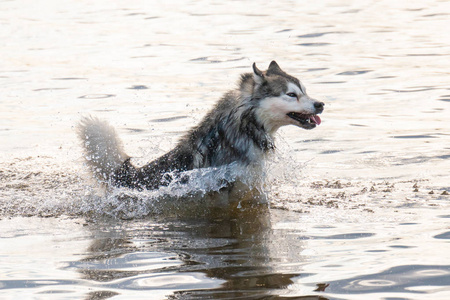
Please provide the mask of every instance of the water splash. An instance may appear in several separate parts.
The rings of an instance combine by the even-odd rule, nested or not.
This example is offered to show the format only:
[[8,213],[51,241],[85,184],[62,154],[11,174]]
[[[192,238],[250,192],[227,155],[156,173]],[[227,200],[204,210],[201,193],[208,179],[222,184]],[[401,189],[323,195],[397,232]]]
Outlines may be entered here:
[[13,216],[30,216],[53,217],[62,215],[92,217],[107,216],[126,219],[139,218],[153,214],[176,215],[192,215],[205,213],[212,208],[224,207],[230,203],[238,201],[248,193],[252,193],[251,198],[259,201],[264,198],[257,195],[263,194],[262,182],[265,172],[259,168],[245,167],[232,164],[221,167],[193,170],[174,175],[175,179],[168,185],[157,190],[143,191],[138,191],[125,188],[103,188],[91,180],[89,174],[80,167],[67,168],[48,157],[28,157],[20,159],[16,159],[0,170],[1,189],[0,210],[0,217]]

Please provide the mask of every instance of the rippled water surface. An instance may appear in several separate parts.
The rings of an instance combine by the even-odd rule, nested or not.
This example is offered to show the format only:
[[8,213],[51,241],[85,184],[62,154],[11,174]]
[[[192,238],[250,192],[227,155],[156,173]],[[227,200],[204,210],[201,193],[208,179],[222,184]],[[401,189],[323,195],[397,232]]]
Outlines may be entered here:
[[[450,3],[446,1],[272,1],[129,1],[119,4],[108,1],[0,1],[0,218],[0,298],[5,299],[337,299],[450,299],[450,74]],[[143,193],[117,189],[106,192],[91,180],[86,170],[74,127],[82,115],[91,114],[107,120],[117,128],[127,150],[138,165],[167,152],[185,130],[200,120],[224,92],[234,87],[240,73],[249,72],[254,61],[262,70],[274,59],[289,73],[300,78],[311,96],[327,103],[320,127],[308,132],[294,127],[279,130],[276,154],[269,163],[265,188],[269,205],[244,202],[224,208],[211,206],[205,191],[213,187],[218,170],[206,170],[203,177],[190,186]]]

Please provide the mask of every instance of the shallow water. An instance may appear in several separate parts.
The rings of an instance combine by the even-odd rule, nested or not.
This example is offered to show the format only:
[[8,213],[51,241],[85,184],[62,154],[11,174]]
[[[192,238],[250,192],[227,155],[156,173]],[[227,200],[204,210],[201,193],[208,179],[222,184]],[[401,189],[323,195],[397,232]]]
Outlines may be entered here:
[[[120,5],[104,1],[44,1],[2,1],[0,7],[1,66],[0,71],[0,289],[1,299],[31,298],[36,299],[200,299],[204,298],[241,299],[281,298],[326,299],[450,299],[449,221],[450,217],[450,121],[450,39],[447,32],[450,22],[450,4],[446,1],[323,1],[315,3],[279,1],[273,3],[257,2],[171,1],[167,3],[132,1]],[[198,121],[224,92],[233,87],[241,73],[250,71],[254,60],[262,70],[274,59],[288,72],[301,78],[311,96],[327,103],[320,127],[310,131],[284,127],[277,136],[277,155],[271,159],[265,191],[269,205],[241,205],[218,209],[202,205],[210,198],[186,197],[198,189],[201,197],[212,183],[200,181],[193,186],[146,193],[115,190],[105,195],[87,174],[73,127],[83,114],[92,114],[110,121],[118,130],[128,152],[141,164],[169,150],[181,133]]]

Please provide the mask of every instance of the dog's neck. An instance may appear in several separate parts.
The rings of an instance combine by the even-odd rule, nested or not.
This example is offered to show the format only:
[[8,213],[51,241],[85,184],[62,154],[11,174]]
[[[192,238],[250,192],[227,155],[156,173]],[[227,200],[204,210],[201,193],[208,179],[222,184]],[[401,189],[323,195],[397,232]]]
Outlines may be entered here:
[[263,124],[259,121],[255,114],[256,107],[250,106],[243,110],[241,114],[240,132],[242,132],[248,136],[253,142],[257,148],[264,152],[275,150],[274,139],[271,133],[267,131]]

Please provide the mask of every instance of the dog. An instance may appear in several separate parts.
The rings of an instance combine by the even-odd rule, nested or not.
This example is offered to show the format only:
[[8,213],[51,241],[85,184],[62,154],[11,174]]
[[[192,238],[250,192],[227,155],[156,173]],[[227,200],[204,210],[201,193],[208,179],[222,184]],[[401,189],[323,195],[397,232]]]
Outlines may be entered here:
[[266,71],[259,70],[254,62],[252,66],[253,72],[245,73],[241,75],[237,88],[226,93],[206,115],[199,124],[188,131],[171,151],[142,167],[137,167],[132,164],[128,155],[124,152],[122,144],[115,131],[109,124],[94,117],[83,117],[78,126],[78,135],[82,142],[87,163],[96,178],[103,182],[116,187],[123,187],[140,190],[153,190],[168,185],[186,171],[211,167],[218,167],[233,164],[244,166],[260,165],[275,150],[274,135],[281,126],[292,125],[309,130],[321,124],[321,119],[318,115],[324,111],[324,103],[309,97],[303,84],[296,78],[284,72],[276,62],[272,61]]

